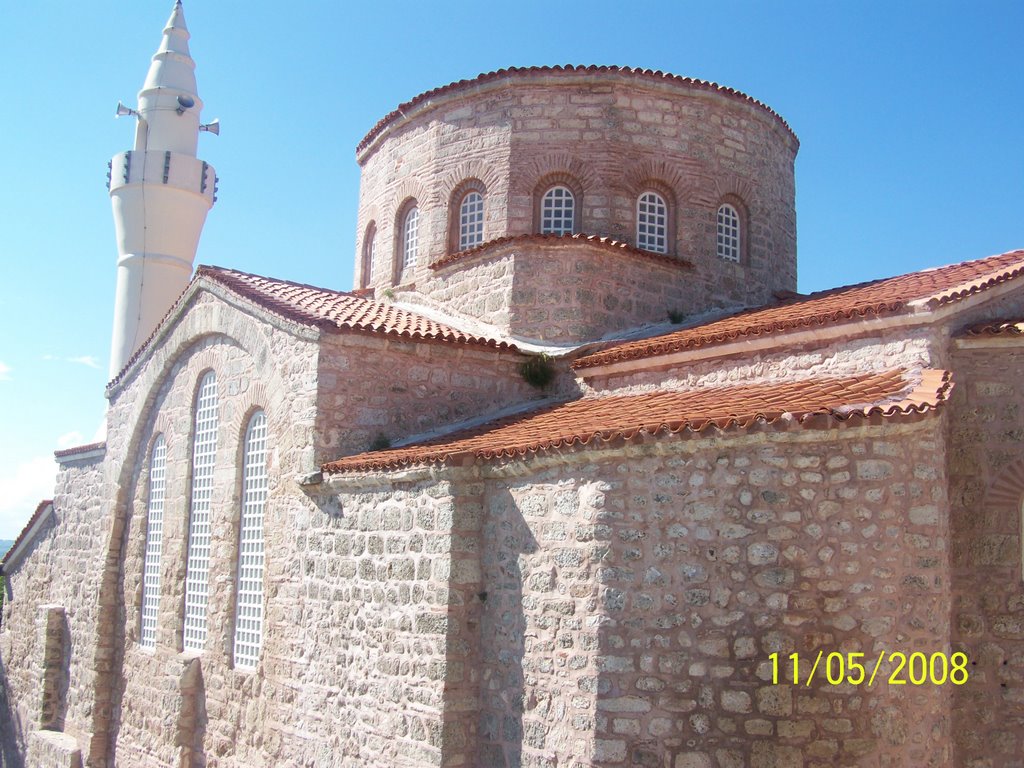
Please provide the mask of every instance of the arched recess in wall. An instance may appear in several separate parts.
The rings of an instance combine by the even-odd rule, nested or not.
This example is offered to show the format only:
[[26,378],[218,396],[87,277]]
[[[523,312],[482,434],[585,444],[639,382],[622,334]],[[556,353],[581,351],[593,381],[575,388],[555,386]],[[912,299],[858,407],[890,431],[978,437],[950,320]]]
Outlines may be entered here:
[[634,211],[632,236],[634,245],[638,248],[656,253],[673,254],[678,252],[677,237],[678,203],[674,189],[667,183],[657,178],[645,178],[631,189]]
[[[177,365],[203,349],[215,340],[230,344],[244,350],[256,367],[256,377],[266,392],[286,392],[284,382],[271,362],[274,358],[267,339],[251,332],[252,318],[239,310],[229,308],[214,317],[212,312],[204,312],[189,302],[183,303],[179,313],[190,307],[199,319],[187,329],[178,324],[156,339],[147,354],[149,361],[117,386],[137,387],[140,393],[124,422],[135,425],[125,445],[122,462],[114,480],[117,491],[113,500],[111,534],[106,544],[106,560],[120,564],[118,568],[105,569],[97,594],[116,595],[116,599],[99,603],[97,621],[97,652],[92,662],[94,702],[92,724],[94,738],[90,741],[88,761],[102,765],[120,727],[120,720],[113,714],[120,711],[120,698],[124,691],[119,682],[124,661],[126,618],[124,596],[118,585],[119,575],[123,572],[126,541],[131,527],[126,524],[135,494],[142,457],[140,451],[159,424],[160,404],[170,389],[171,373]],[[239,337],[247,340],[245,347],[238,342]]]
[[558,152],[533,158],[519,166],[514,167],[510,187],[510,195],[520,197],[531,200],[532,219],[529,232],[542,233],[542,199],[544,194],[554,186],[563,186],[573,194],[575,210],[572,232],[586,232],[588,224],[585,206],[587,193],[596,188],[597,180],[595,172],[586,162],[568,153]]
[[375,220],[371,220],[364,231],[361,247],[361,264],[359,285],[362,289],[368,287],[373,278],[374,264],[376,260],[377,236],[377,229]]
[[997,518],[1000,512],[1013,520],[1016,526],[1007,526],[1007,528],[1015,527],[1017,532],[1018,578],[1024,581],[1024,459],[1020,459],[1005,467],[989,486],[985,494],[982,508],[988,512],[994,512]]
[[[754,188],[750,182],[741,178],[726,177],[716,179],[716,198],[707,201],[708,211],[706,225],[708,235],[705,241],[708,254],[719,261],[731,261],[745,266],[751,264],[752,258],[751,248],[752,204],[754,197]],[[727,251],[729,236],[729,216],[720,216],[723,205],[733,209],[738,219],[738,241],[737,252],[734,259]],[[721,240],[724,234],[725,241]]]
[[418,200],[412,196],[405,199],[396,211],[394,228],[395,235],[392,264],[392,283],[396,285],[410,278],[422,258],[421,253],[423,242],[422,223],[423,219]]
[[449,196],[448,209],[448,253],[454,253],[473,248],[485,242],[490,234],[487,230],[486,218],[488,203],[487,187],[479,178],[468,178],[454,188]]

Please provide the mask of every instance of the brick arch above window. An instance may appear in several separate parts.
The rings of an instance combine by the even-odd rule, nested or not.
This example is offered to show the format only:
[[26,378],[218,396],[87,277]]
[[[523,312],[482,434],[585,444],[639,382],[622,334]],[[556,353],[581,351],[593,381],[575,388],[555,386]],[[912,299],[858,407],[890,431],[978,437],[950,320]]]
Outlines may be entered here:
[[1020,459],[1005,467],[989,485],[984,498],[984,507],[1010,508],[1015,509],[1024,501],[1024,459]]

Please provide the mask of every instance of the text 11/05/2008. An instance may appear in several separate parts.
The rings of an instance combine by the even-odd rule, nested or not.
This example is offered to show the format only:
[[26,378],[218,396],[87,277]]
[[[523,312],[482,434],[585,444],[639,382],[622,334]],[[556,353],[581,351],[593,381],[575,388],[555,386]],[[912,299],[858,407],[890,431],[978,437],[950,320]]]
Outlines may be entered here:
[[[769,654],[772,665],[772,684],[787,683],[809,686],[819,673],[829,685],[874,685],[884,661],[888,660],[889,664],[877,682],[892,685],[942,685],[948,683],[960,686],[968,681],[967,656],[962,652],[956,652],[949,655],[939,652],[928,655],[918,652],[907,654],[900,652],[882,652],[873,663],[865,660],[865,654],[861,652],[831,652],[827,654],[822,649],[817,655],[805,677],[801,677],[801,661],[799,652],[781,658],[790,662],[791,670],[780,670],[780,653]],[[806,658],[803,665],[805,670],[810,659]]]

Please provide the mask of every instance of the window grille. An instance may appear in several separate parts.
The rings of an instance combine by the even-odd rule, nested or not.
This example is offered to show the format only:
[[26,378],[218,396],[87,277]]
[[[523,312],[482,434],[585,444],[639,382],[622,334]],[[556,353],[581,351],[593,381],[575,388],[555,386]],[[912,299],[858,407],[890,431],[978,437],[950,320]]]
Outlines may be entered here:
[[239,667],[255,667],[258,661],[262,640],[263,606],[264,544],[263,532],[264,508],[268,490],[268,478],[266,470],[267,440],[266,417],[260,410],[251,417],[246,433],[243,462],[242,499],[239,546],[237,603],[234,648],[234,664]]
[[645,192],[639,198],[637,204],[637,248],[658,253],[667,253],[668,249],[667,223],[668,219],[666,202],[661,196],[654,192]]
[[211,545],[211,512],[218,419],[217,414],[217,384],[215,374],[211,371],[203,377],[196,402],[193,450],[193,465],[186,578],[183,646],[185,650],[202,651],[205,645],[207,634],[207,615],[209,584],[209,569]]
[[729,261],[740,262],[740,220],[736,208],[728,204],[724,204],[719,207],[717,214],[717,255],[721,258]]
[[414,206],[409,210],[404,219],[403,232],[403,257],[402,266],[404,271],[414,267],[417,259],[418,237],[418,207]]
[[575,200],[572,192],[564,186],[555,186],[546,191],[542,198],[541,215],[541,233],[558,235],[571,234],[574,230],[574,222]]
[[478,192],[473,191],[467,194],[462,200],[459,219],[460,225],[459,250],[466,250],[479,245],[483,242],[484,202],[483,196]]
[[143,591],[141,617],[140,646],[151,649],[155,647],[157,622],[160,594],[163,511],[166,485],[166,442],[163,435],[159,435],[153,443],[150,465],[149,480],[149,494],[143,574]]

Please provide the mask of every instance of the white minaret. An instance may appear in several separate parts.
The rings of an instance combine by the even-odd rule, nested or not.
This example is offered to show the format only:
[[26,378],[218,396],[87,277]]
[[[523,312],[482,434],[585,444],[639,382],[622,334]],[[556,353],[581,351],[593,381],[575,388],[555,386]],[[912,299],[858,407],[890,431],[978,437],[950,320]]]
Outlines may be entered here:
[[109,377],[114,378],[153,331],[190,281],[200,235],[207,213],[215,201],[215,170],[196,156],[199,131],[218,131],[217,123],[200,127],[200,113],[203,105],[197,93],[193,62],[188,45],[189,36],[181,3],[177,0],[139,96],[137,111],[118,105],[117,115],[136,115],[137,125],[134,149],[117,155],[111,160],[109,184],[119,256]]

